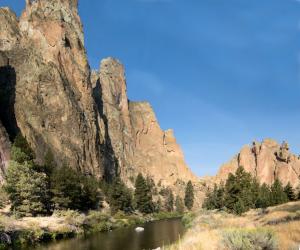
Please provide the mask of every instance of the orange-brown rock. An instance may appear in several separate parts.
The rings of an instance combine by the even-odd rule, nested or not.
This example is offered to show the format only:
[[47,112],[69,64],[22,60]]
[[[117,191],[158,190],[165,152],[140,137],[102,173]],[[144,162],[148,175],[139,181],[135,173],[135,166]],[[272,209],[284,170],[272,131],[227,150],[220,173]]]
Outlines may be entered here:
[[8,135],[0,120],[0,183],[4,182],[3,181],[3,177],[5,173],[5,171],[8,165],[10,158],[10,143]]
[[101,131],[104,126],[95,104],[92,94],[92,88],[90,78],[90,71],[84,47],[82,27],[77,10],[77,1],[55,0],[28,1],[25,10],[18,21],[13,13],[7,9],[1,9],[0,13],[1,27],[0,38],[7,37],[9,41],[2,42],[1,51],[8,57],[10,66],[14,70],[16,75],[14,109],[14,114],[18,128],[26,138],[35,152],[38,160],[42,162],[45,154],[48,150],[52,151],[59,165],[66,163],[74,168],[101,178],[105,175],[105,171],[113,165],[106,157],[106,145]]
[[98,78],[93,75],[94,97],[99,107],[102,107],[104,119],[107,121],[107,129],[110,141],[118,163],[118,170],[123,179],[128,182],[140,172],[147,176],[151,177],[155,182],[165,186],[173,186],[189,180],[197,181],[197,179],[186,165],[182,151],[177,143],[172,130],[163,131],[160,127],[153,110],[150,104],[146,102],[133,102],[128,100],[125,75],[123,65],[117,60],[112,58],[102,59]]
[[[6,86],[12,86],[8,100],[0,108],[0,119],[3,123],[4,127],[13,139],[18,130],[24,135],[36,154],[38,162],[43,162],[44,156],[50,149],[59,166],[65,163],[72,167],[85,173],[101,178],[105,177],[110,178],[119,173],[127,183],[140,172],[153,178],[155,182],[167,186],[178,186],[183,191],[184,183],[190,180],[198,181],[185,163],[183,154],[171,130],[163,131],[160,127],[150,104],[142,102],[130,102],[127,97],[125,75],[123,66],[116,60],[109,58],[102,61],[99,73],[90,70],[84,46],[83,32],[77,8],[78,0],[26,0],[26,7],[19,20],[9,9],[5,8],[0,9],[0,63],[2,59],[5,69],[5,74],[14,73],[1,82],[0,91],[6,91]],[[10,110],[11,119],[5,120],[4,110]],[[14,128],[10,133],[7,128]]]
[[275,178],[278,178],[285,186],[289,181],[294,188],[300,186],[300,159],[289,151],[288,143],[284,142],[280,146],[275,140],[267,139],[260,143],[254,142],[252,146],[245,145],[238,155],[232,159],[229,163],[224,164],[220,169],[215,179],[218,182],[226,180],[229,173],[234,173],[239,166],[243,166],[247,172],[251,173],[254,176],[262,183],[270,185],[274,182]]

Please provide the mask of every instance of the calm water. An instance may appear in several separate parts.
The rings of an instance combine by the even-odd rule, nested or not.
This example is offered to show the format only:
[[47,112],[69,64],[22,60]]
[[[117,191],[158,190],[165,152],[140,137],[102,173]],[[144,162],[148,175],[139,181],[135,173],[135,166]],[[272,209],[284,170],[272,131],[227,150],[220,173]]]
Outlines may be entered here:
[[105,233],[101,233],[90,236],[86,238],[77,238],[43,246],[36,248],[39,250],[133,250],[154,249],[172,243],[177,240],[182,236],[184,229],[180,219],[168,219],[170,220],[165,220],[148,223],[144,225],[145,231],[139,233],[135,232],[135,227],[124,228]]

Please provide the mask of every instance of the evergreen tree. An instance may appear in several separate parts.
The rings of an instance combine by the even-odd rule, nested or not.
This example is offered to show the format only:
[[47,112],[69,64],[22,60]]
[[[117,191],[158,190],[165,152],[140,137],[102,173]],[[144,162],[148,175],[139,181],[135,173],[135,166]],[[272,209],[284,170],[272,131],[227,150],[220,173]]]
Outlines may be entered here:
[[174,209],[174,198],[172,190],[169,189],[168,196],[167,194],[166,201],[166,206],[165,204],[166,209],[168,212],[172,212]]
[[288,201],[288,198],[285,192],[281,182],[280,183],[279,179],[275,179],[275,180],[272,186],[271,187],[271,198],[270,202],[272,206],[282,204]]
[[256,201],[256,208],[266,208],[271,205],[271,192],[269,187],[264,183],[260,188],[259,191],[258,197]]
[[91,177],[87,177],[77,172],[66,166],[54,169],[51,178],[51,186],[52,200],[55,209],[63,210],[68,209],[78,210],[85,211],[89,209],[93,209],[99,207],[102,199],[101,193],[98,187],[98,184],[95,179]]
[[32,150],[27,141],[22,135],[20,132],[15,138],[12,147],[11,155],[12,159],[13,160],[19,163],[23,163],[27,161],[32,161],[35,157],[33,150]]
[[254,185],[253,184],[253,180],[250,174],[246,172],[241,165],[236,171],[235,175],[230,174],[226,182],[225,189],[226,189],[225,206],[231,211],[239,214],[244,212],[255,206],[254,202],[253,193],[252,195]]
[[[221,188],[219,193],[219,189],[216,183],[212,191],[208,191],[206,195],[206,199],[204,200],[203,207],[204,208],[211,210],[214,209],[219,209],[221,205],[222,201],[220,201],[218,196],[221,195]],[[220,198],[223,200],[223,197]]]
[[47,186],[47,177],[45,173],[36,171],[37,166],[33,163],[34,155],[25,138],[18,134],[12,146],[11,157],[11,161],[6,173],[6,181],[4,188],[12,204],[12,209],[17,215],[24,216],[30,216],[43,215],[48,212],[47,205],[49,197],[49,190]]
[[251,197],[251,204],[250,208],[256,208],[258,203],[258,200],[260,196],[261,187],[260,184],[256,178],[252,178],[251,189],[249,194]]
[[287,182],[289,183],[285,186],[284,191],[289,201],[295,201],[296,199],[296,195],[294,191],[293,187],[292,187],[290,182]]
[[135,184],[135,195],[134,193],[135,199],[136,207],[140,212],[145,213],[152,213],[154,210],[154,205],[152,199],[152,195],[151,191],[144,178],[142,175],[143,174],[138,174]]
[[179,196],[177,194],[175,204],[176,208],[176,212],[180,213],[181,215],[184,211],[184,204],[183,199]]
[[191,210],[194,204],[194,189],[191,181],[190,180],[187,184],[185,192],[185,199],[184,197],[185,206],[189,209],[187,210]]
[[119,210],[128,213],[132,212],[133,208],[132,207],[132,195],[130,191],[122,181],[119,177],[113,181],[112,186],[110,193],[110,206],[112,214],[116,214]]
[[6,177],[6,182],[4,188],[7,193],[10,200],[12,204],[11,208],[17,215],[22,216],[30,216],[45,215],[47,212],[46,201],[48,192],[46,182],[46,175],[43,173],[39,173],[33,170],[33,166],[32,162],[25,162],[21,164],[15,161],[11,161],[7,170]]

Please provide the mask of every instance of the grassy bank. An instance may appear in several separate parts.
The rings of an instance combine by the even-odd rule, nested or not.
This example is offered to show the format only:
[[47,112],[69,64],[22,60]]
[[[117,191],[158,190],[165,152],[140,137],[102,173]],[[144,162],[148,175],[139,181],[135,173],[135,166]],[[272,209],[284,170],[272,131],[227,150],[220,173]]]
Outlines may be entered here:
[[298,250],[300,242],[300,202],[292,202],[283,205],[261,209],[252,210],[242,216],[237,216],[223,212],[202,210],[194,214],[186,214],[183,219],[188,228],[185,236],[175,244],[165,248],[165,250],[217,250],[251,250],[255,249],[278,250]]
[[135,214],[128,215],[120,212],[112,216],[108,213],[96,211],[91,211],[87,214],[84,214],[69,210],[70,211],[65,211],[55,212],[51,217],[27,217],[18,219],[4,215],[0,215],[0,224],[1,240],[0,249],[8,249],[12,246],[20,248],[25,246],[32,245],[69,238],[81,235],[86,235],[99,232],[103,232],[134,225],[139,225],[151,221],[180,217],[179,213],[167,213],[163,212],[149,215]]

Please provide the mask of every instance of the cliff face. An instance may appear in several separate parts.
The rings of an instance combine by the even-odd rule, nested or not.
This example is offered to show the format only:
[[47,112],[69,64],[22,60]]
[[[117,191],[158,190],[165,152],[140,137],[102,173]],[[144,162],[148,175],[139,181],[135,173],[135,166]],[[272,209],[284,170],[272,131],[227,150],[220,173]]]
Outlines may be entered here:
[[146,102],[132,102],[128,100],[126,88],[126,82],[123,65],[118,61],[111,58],[102,60],[99,72],[98,77],[94,76],[94,95],[98,106],[103,107],[103,115],[107,123],[109,137],[118,163],[120,175],[126,180],[130,180],[140,172],[152,178],[156,182],[166,186],[179,185],[182,181],[193,180],[198,180],[191,172],[185,163],[183,154],[177,143],[172,130],[163,131],[160,127],[150,104]]
[[[198,181],[185,164],[183,154],[175,139],[172,131],[162,131],[149,103],[133,103],[128,100],[127,95],[124,68],[118,61],[110,58],[103,60],[99,72],[91,72],[87,59],[84,43],[82,27],[78,13],[76,0],[26,0],[26,8],[19,19],[7,8],[0,8],[0,94],[6,98],[0,98],[0,121],[4,124],[0,128],[7,131],[12,140],[18,131],[24,135],[36,154],[38,161],[42,163],[45,155],[49,150],[53,153],[58,165],[67,164],[73,168],[100,178],[111,178],[118,173],[127,183],[132,185],[131,180],[140,172],[153,178],[157,184],[160,180],[163,185],[183,187],[183,183],[189,180]],[[0,159],[4,159],[1,149]],[[0,149],[5,144],[1,141]]]
[[229,173],[234,173],[239,166],[243,166],[246,171],[257,177],[260,182],[270,185],[274,182],[275,178],[278,178],[285,186],[289,181],[294,188],[300,186],[300,158],[290,152],[288,144],[284,141],[280,146],[275,140],[267,139],[261,143],[255,142],[251,146],[247,145],[243,147],[239,154],[232,159],[229,163],[223,165],[216,177],[217,182],[226,180]]
[[3,177],[5,173],[6,168],[10,159],[10,143],[7,132],[6,131],[0,121],[0,183],[4,182],[3,181]]
[[9,64],[14,70],[16,74],[14,110],[17,126],[33,148],[39,161],[43,160],[46,151],[51,150],[54,154],[58,164],[66,163],[79,170],[100,177],[104,176],[105,168],[111,167],[105,156],[105,143],[100,131],[103,123],[97,111],[95,103],[92,97],[92,88],[90,80],[90,72],[84,47],[82,28],[77,11],[77,1],[66,1],[60,0],[52,1],[40,0],[30,3],[28,0],[26,8],[19,20],[7,9],[1,9],[0,15],[2,29],[0,37],[2,41],[1,49],[9,59]]

